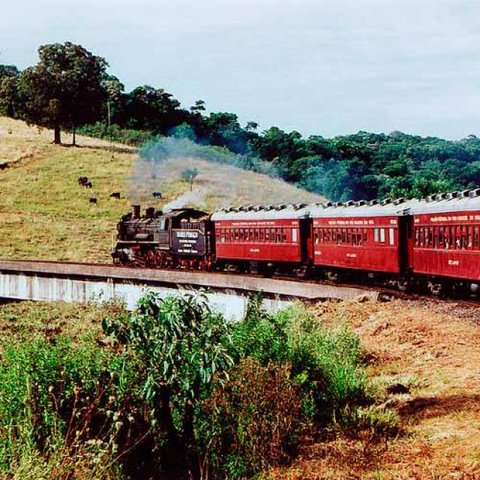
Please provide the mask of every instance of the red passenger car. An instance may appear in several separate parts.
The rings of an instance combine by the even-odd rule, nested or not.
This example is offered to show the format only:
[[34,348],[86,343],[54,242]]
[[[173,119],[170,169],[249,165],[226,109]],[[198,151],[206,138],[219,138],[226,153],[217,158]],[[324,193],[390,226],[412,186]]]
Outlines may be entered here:
[[480,190],[473,190],[464,192],[457,192],[429,197],[428,201],[420,201],[410,210],[414,217],[414,228],[413,269],[414,273],[427,275],[435,277],[445,277],[480,281]]
[[225,263],[236,263],[247,262],[252,265],[264,263],[276,263],[294,265],[306,262],[309,256],[308,248],[310,244],[310,232],[304,204],[296,205],[262,206],[252,206],[237,208],[230,208],[214,213],[211,218],[214,224],[216,245],[216,259]]
[[358,270],[399,274],[408,268],[408,243],[402,240],[409,237],[409,217],[407,216],[409,203],[402,200],[392,202],[388,201],[378,202],[349,202],[339,205],[321,204],[309,210],[313,221],[313,262],[315,266]]

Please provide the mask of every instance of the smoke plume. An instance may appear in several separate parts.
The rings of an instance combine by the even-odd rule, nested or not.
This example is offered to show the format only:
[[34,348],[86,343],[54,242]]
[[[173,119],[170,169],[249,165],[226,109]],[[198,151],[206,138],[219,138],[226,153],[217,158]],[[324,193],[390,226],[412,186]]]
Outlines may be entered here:
[[[276,170],[271,164],[245,155],[236,155],[221,147],[200,145],[187,138],[162,137],[146,145],[141,151],[129,180],[129,197],[132,203],[149,204],[165,211],[189,206],[209,211],[227,206],[270,203],[321,201],[319,196],[294,187],[276,178]],[[191,185],[182,179],[182,171],[195,168],[199,173]],[[162,192],[162,200],[153,200],[153,192]]]

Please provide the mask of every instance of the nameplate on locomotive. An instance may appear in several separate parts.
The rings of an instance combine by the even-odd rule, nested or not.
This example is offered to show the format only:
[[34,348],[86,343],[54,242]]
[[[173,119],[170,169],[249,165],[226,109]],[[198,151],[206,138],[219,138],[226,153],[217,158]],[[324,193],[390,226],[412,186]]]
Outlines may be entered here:
[[172,240],[171,244],[173,253],[185,255],[201,256],[205,254],[205,237],[200,231],[194,230],[172,230]]

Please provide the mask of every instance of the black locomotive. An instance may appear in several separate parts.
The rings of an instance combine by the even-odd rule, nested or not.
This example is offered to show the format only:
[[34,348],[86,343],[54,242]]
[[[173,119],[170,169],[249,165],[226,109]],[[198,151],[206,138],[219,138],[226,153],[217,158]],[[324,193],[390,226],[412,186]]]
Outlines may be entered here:
[[140,266],[155,268],[170,268],[181,267],[191,269],[209,270],[212,264],[214,253],[214,246],[211,221],[208,214],[202,211],[190,208],[175,209],[167,213],[156,211],[154,207],[147,208],[142,216],[139,205],[132,205],[132,211],[122,217],[121,221],[117,225],[117,242],[112,251],[114,262],[118,264]]

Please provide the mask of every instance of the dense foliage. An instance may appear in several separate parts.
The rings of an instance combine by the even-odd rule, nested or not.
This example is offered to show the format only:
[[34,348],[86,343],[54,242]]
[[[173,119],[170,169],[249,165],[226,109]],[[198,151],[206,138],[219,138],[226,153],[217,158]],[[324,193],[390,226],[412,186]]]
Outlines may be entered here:
[[107,64],[103,58],[93,55],[81,46],[67,41],[65,44],[55,44],[40,46],[39,51],[39,61],[37,65],[27,68],[16,77],[16,88],[12,91],[1,90],[3,95],[15,97],[10,102],[16,101],[20,106],[17,112],[18,116],[30,123],[45,127],[53,128],[55,132],[55,143],[60,143],[61,139],[60,134],[61,128],[66,128],[74,131],[79,126],[94,122],[98,117],[98,113],[103,103],[108,99],[107,92],[102,83],[105,77],[105,72]]
[[199,99],[187,110],[172,95],[161,88],[144,85],[127,92],[119,79],[105,72],[106,62],[102,58],[94,56],[82,47],[68,43],[40,46],[40,62],[20,73],[14,66],[0,65],[0,113],[50,127],[73,129],[84,125],[83,133],[138,145],[157,137],[172,135],[205,145],[220,147],[249,160],[244,164],[255,163],[260,159],[272,165],[272,170],[288,181],[337,201],[407,196],[422,196],[443,191],[476,187],[480,185],[480,141],[474,134],[460,141],[450,141],[432,137],[423,137],[396,132],[381,134],[364,132],[327,139],[317,135],[305,138],[297,131],[286,132],[274,126],[259,133],[257,123],[249,122],[244,126],[240,125],[237,114],[225,112],[206,112],[205,102]]
[[46,330],[35,334],[35,339],[11,338],[0,343],[0,478],[99,479],[159,478],[220,479],[250,478],[263,469],[290,462],[303,435],[316,435],[327,429],[348,427],[350,431],[376,432],[383,438],[391,433],[396,421],[385,410],[373,411],[357,336],[343,326],[334,330],[323,327],[314,315],[299,306],[273,316],[262,311],[259,299],[252,301],[247,317],[243,322],[232,323],[210,309],[204,298],[190,296],[161,298],[148,292],[133,313],[111,307],[103,325],[105,335],[87,335],[73,340]]

